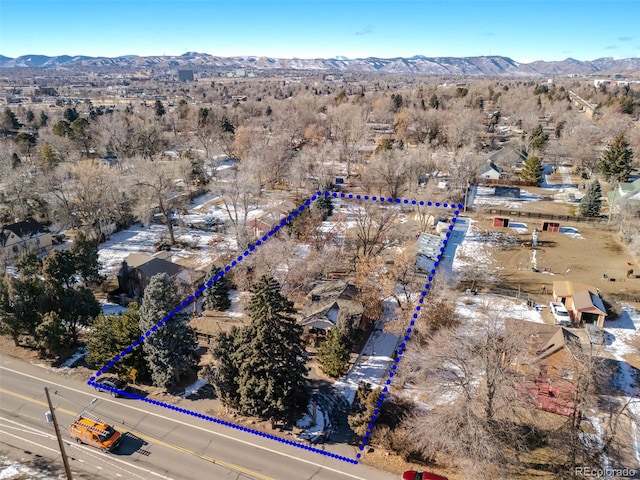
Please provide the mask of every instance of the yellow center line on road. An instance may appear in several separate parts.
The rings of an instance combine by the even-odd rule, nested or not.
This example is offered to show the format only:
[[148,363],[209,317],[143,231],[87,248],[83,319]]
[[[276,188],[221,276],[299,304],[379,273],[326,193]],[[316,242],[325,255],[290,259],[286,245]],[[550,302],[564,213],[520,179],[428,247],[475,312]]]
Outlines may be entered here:
[[[195,456],[204,460],[243,474],[253,477],[259,480],[276,480],[271,477],[266,476],[235,464],[223,461],[206,455],[202,455],[183,447],[166,442],[136,431],[129,430],[130,433],[149,443],[153,443],[184,453]],[[8,395],[48,408],[47,403],[0,387],[0,393]],[[56,407],[56,411],[75,417],[80,414],[63,408]]]

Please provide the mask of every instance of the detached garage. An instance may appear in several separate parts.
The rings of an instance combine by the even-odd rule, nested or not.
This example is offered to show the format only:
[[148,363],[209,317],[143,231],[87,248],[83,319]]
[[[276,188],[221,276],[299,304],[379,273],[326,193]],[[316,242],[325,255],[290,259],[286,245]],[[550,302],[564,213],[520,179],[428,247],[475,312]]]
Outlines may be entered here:
[[573,294],[573,314],[576,321],[586,324],[595,324],[600,328],[604,328],[604,322],[606,315],[606,310],[601,298],[594,294],[588,290],[583,290]]
[[498,217],[494,217],[493,224],[494,227],[508,227],[509,225],[509,220],[508,218]]
[[606,312],[602,299],[597,294],[597,289],[593,286],[577,283],[570,281],[553,281],[553,295],[554,301],[563,303],[570,315],[574,326],[581,323],[592,324],[596,324],[599,328],[603,328]]
[[543,222],[541,226],[541,230],[544,231],[555,232],[559,232],[560,224],[557,222]]

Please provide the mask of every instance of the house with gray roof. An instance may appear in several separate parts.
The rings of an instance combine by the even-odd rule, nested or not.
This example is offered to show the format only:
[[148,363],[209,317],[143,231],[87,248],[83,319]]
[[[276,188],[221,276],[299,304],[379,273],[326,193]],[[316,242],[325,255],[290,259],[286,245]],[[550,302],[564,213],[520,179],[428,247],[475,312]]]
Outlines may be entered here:
[[51,234],[44,226],[32,218],[29,218],[23,221],[5,225],[0,228],[0,258],[6,264],[15,262],[24,252],[31,252],[37,255],[45,255],[53,249],[53,242]]
[[132,253],[124,260],[118,274],[118,282],[120,291],[128,295],[137,300],[143,297],[144,291],[148,285],[152,277],[161,273],[165,273],[172,279],[178,283],[187,286],[193,285],[199,275],[193,270],[178,264],[171,262],[171,252],[162,251],[152,255],[141,253]]
[[321,331],[326,332],[336,326],[343,326],[349,329],[361,327],[363,322],[364,305],[356,299],[359,291],[354,285],[342,280],[319,283],[307,296],[307,303],[301,313],[301,326],[310,331]]

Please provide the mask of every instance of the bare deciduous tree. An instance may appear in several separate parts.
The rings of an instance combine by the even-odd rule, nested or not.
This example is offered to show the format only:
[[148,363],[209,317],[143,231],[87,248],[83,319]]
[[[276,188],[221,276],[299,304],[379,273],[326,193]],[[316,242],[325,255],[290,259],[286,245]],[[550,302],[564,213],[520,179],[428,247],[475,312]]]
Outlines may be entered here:
[[179,178],[178,163],[173,161],[152,162],[147,158],[134,160],[135,166],[135,177],[134,184],[139,194],[136,209],[137,216],[145,223],[149,222],[154,212],[158,211],[162,216],[168,228],[169,240],[171,244],[175,243],[174,229],[171,217],[175,210],[187,201],[181,194],[175,180]]
[[396,210],[388,207],[380,207],[368,202],[361,205],[357,205],[350,206],[349,211],[352,213],[355,225],[356,245],[357,254],[367,257],[379,254],[383,249],[391,244],[393,240],[389,234],[392,230],[393,222],[397,216]]

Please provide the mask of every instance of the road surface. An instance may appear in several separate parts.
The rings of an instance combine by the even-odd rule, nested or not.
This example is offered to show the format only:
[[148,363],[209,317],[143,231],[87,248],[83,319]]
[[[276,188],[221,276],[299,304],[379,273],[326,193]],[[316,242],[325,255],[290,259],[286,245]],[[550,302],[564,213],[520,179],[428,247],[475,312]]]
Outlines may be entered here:
[[[48,409],[44,389],[45,385],[49,388],[61,428],[74,479],[111,479],[118,478],[191,480],[196,478],[256,480],[305,479],[322,480],[355,479],[392,480],[398,476],[362,465],[354,465],[188,416],[146,403],[124,398],[113,399],[106,393],[98,393],[84,383],[52,371],[0,354],[0,455],[28,463],[35,461],[42,465],[55,465],[57,474],[61,472],[61,461],[52,426],[45,422],[44,415]],[[84,408],[112,425],[124,435],[122,443],[113,454],[105,454],[92,447],[72,442],[66,428]],[[92,398],[99,398],[98,402],[90,405]]]

